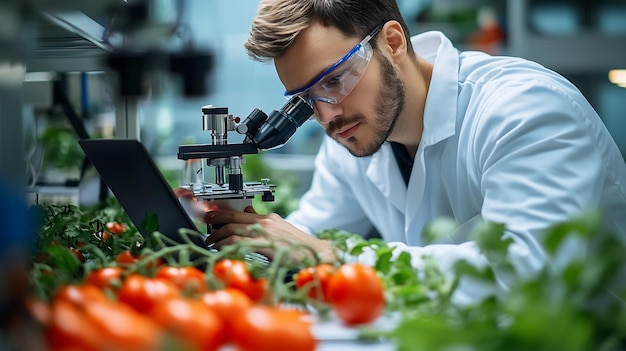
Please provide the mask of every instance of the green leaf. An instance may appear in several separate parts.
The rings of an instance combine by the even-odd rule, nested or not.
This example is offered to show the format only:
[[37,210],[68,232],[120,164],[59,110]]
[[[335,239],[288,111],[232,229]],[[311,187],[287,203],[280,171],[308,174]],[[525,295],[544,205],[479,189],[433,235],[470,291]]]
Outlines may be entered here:
[[412,257],[410,253],[405,251],[402,251],[398,256],[396,259],[396,263],[397,265],[413,269],[412,262]]
[[375,269],[381,272],[385,273],[389,272],[391,265],[392,265],[391,261],[393,254],[393,248],[389,247],[385,247],[376,251],[376,257],[377,257],[375,265]]
[[52,259],[51,265],[58,269],[62,269],[67,271],[71,273],[77,273],[80,266],[80,263],[76,257],[69,251],[67,247],[62,246],[58,245],[49,245],[45,250],[46,253],[49,254]]
[[349,254],[353,256],[357,256],[363,253],[365,248],[369,247],[370,245],[366,242],[360,242],[353,246],[349,253]]
[[481,249],[487,252],[493,252],[506,253],[510,241],[502,239],[505,231],[505,225],[501,223],[489,222],[483,222],[477,225],[472,235],[472,237]]
[[491,267],[486,267],[481,269],[470,263],[464,260],[462,260],[455,263],[454,268],[455,275],[462,277],[467,276],[485,282],[496,283],[496,277],[494,272]]
[[428,245],[444,239],[446,238],[453,232],[458,228],[458,226],[455,220],[451,218],[446,217],[442,217],[434,220],[427,224],[423,230],[422,235],[426,245]]
[[586,239],[591,238],[596,233],[600,232],[601,224],[601,216],[598,212],[590,211],[581,214],[567,221],[556,224],[546,230],[544,234],[544,245],[548,253],[552,255],[555,254],[565,238],[569,235],[578,235]]

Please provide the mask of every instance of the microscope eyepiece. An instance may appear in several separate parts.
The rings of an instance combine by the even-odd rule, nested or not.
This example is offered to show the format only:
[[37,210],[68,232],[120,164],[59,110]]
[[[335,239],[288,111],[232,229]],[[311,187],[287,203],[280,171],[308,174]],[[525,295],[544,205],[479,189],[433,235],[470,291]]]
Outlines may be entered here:
[[270,149],[280,147],[286,143],[300,126],[310,118],[313,114],[313,110],[309,103],[299,96],[294,96],[279,110],[275,110],[268,116],[256,108],[247,119],[243,123],[248,127],[242,128],[250,141],[256,145],[259,149]]

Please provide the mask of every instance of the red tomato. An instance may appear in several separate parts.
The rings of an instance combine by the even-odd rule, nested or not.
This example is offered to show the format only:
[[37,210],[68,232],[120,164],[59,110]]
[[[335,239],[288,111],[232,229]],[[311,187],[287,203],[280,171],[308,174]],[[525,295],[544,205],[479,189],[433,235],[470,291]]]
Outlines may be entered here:
[[36,321],[40,324],[44,326],[48,326],[51,318],[51,305],[48,303],[37,298],[30,296],[26,298],[25,303],[26,308],[30,315]]
[[72,284],[68,285],[65,285],[61,287],[54,293],[54,301],[64,300],[80,308],[87,304],[98,301],[109,301],[104,292],[95,286],[91,285],[79,285]]
[[166,279],[171,281],[179,287],[184,292],[190,294],[206,292],[208,288],[204,272],[197,268],[192,266],[182,267],[162,266],[157,270],[156,277]]
[[328,284],[335,268],[330,264],[321,264],[315,267],[308,267],[301,270],[297,273],[295,281],[296,287],[299,289],[307,289],[307,295],[312,299],[320,301],[327,301],[326,297],[328,294]]
[[382,314],[385,306],[384,295],[384,287],[374,268],[360,264],[355,263],[353,264],[344,264],[336,271],[329,281],[327,297],[335,313],[342,321],[348,325],[354,325],[368,323],[373,321]]
[[125,230],[126,232],[127,228],[125,224],[114,221],[106,223],[106,227],[109,231],[110,232],[117,235],[122,234]]
[[95,323],[81,312],[81,310],[71,302],[63,299],[53,300],[51,307],[50,322],[45,335],[47,343],[51,350],[83,350],[87,351],[96,350],[100,350],[103,342],[104,341],[100,331]]
[[201,301],[217,314],[225,325],[225,340],[231,340],[230,331],[233,323],[236,323],[237,318],[247,309],[253,305],[252,301],[246,294],[239,290],[226,288],[228,289],[213,291],[204,293],[201,298]]
[[[126,250],[119,253],[114,261],[121,266],[127,267],[137,263],[144,257],[134,256],[130,250]],[[155,259],[148,262],[145,266],[148,270],[152,270],[155,266],[158,267],[163,264],[163,260],[159,257]]]
[[124,265],[131,265],[136,263],[139,261],[139,257],[134,256],[130,251],[131,250],[126,250],[121,252],[117,255],[117,256],[115,260],[117,264]]
[[227,322],[234,318],[237,318],[240,313],[253,305],[252,301],[246,294],[239,290],[227,288],[227,289],[213,291],[207,292],[202,295],[202,301],[219,315],[223,320]]
[[107,303],[97,302],[85,305],[85,314],[97,327],[104,339],[100,346],[100,350],[133,351],[149,351],[156,350],[162,341],[159,339],[161,330],[159,326],[147,316],[139,313],[129,306],[119,303],[105,302]]
[[251,276],[244,261],[225,259],[217,262],[213,269],[213,273],[220,281],[224,283],[226,288],[231,288],[240,290],[243,292],[254,301],[259,301],[263,299],[267,290],[267,279],[257,279]]
[[129,305],[141,313],[148,313],[162,300],[166,298],[179,296],[180,291],[176,285],[170,281],[160,278],[151,278],[136,274],[130,274],[124,281],[118,292],[118,300]]
[[278,349],[283,350],[297,350],[301,351],[314,350],[316,346],[316,341],[312,333],[310,324],[304,320],[301,314],[262,305],[256,305],[246,310],[234,320],[231,329],[232,341],[240,351],[274,351]]
[[85,262],[85,258],[83,254],[77,249],[73,247],[68,247],[68,249],[78,260],[78,261],[83,263]]
[[102,289],[110,289],[115,291],[121,286],[123,269],[120,267],[106,267],[104,268],[98,269],[91,272],[87,277],[85,281],[87,283],[98,287]]
[[151,315],[155,321],[180,339],[181,342],[185,342],[195,350],[216,350],[220,348],[225,341],[224,332],[225,328],[219,316],[205,304],[199,300],[192,300],[180,297],[178,298],[168,298],[162,301],[152,310]]

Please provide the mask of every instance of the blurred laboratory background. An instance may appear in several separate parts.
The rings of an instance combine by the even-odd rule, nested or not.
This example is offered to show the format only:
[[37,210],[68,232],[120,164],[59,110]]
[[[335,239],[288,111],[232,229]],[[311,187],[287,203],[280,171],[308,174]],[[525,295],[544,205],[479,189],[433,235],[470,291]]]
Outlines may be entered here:
[[[151,1],[160,12],[152,15],[156,18],[181,24],[175,36],[184,43],[174,47],[181,52],[192,52],[192,58],[209,58],[211,66],[199,69],[196,76],[200,86],[191,92],[185,90],[180,81],[164,74],[154,76],[149,89],[141,94],[119,96],[115,82],[105,68],[113,66],[110,53],[117,39],[112,28],[120,22],[104,5],[123,1],[5,1],[0,6],[1,23],[0,52],[0,164],[6,177],[27,184],[39,200],[46,196],[77,201],[79,187],[84,175],[84,156],[75,141],[84,136],[140,138],[174,186],[183,163],[177,157],[178,145],[211,142],[211,135],[202,129],[202,107],[208,105],[227,107],[230,114],[244,118],[256,108],[269,112],[284,105],[283,89],[271,63],[259,63],[249,59],[243,47],[253,17],[257,10],[259,0],[183,0],[184,6],[178,6],[181,1]],[[482,50],[493,54],[519,56],[536,61],[562,74],[575,83],[597,110],[626,156],[626,0],[397,0],[413,34],[431,30],[443,31],[461,50]],[[250,172],[249,176],[262,176],[262,171],[271,172],[274,179],[290,179],[290,197],[297,197],[308,187],[313,169],[313,159],[324,131],[314,120],[301,126],[288,143],[281,148],[262,152],[254,162],[264,165],[261,172]],[[137,34],[136,51],[155,48],[139,41],[141,37]]]

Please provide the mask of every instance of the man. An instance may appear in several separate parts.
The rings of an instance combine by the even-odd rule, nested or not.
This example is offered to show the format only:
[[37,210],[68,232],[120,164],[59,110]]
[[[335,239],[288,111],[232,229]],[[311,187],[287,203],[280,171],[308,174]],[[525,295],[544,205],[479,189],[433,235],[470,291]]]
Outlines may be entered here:
[[[288,96],[299,95],[313,105],[315,117],[328,134],[319,150],[311,189],[302,197],[300,208],[284,220],[275,214],[259,215],[249,208],[248,212],[220,211],[206,213],[205,221],[218,227],[206,241],[218,248],[242,240],[262,240],[248,236],[246,226],[258,222],[271,237],[308,244],[327,262],[337,257],[330,244],[309,234],[333,227],[364,234],[374,227],[386,241],[398,243],[398,250],[409,250],[417,258],[425,254],[434,255],[445,265],[460,258],[485,262],[466,234],[481,220],[504,223],[513,242],[509,256],[521,274],[531,274],[541,268],[545,255],[538,238],[547,227],[590,209],[601,209],[607,229],[626,239],[626,164],[600,118],[583,96],[568,80],[536,63],[513,57],[496,57],[476,52],[459,52],[441,32],[426,32],[410,39],[408,30],[394,0],[262,0],[245,46],[253,59],[272,60]],[[460,226],[447,242],[425,247],[421,232],[430,221],[443,216],[453,218]]]

